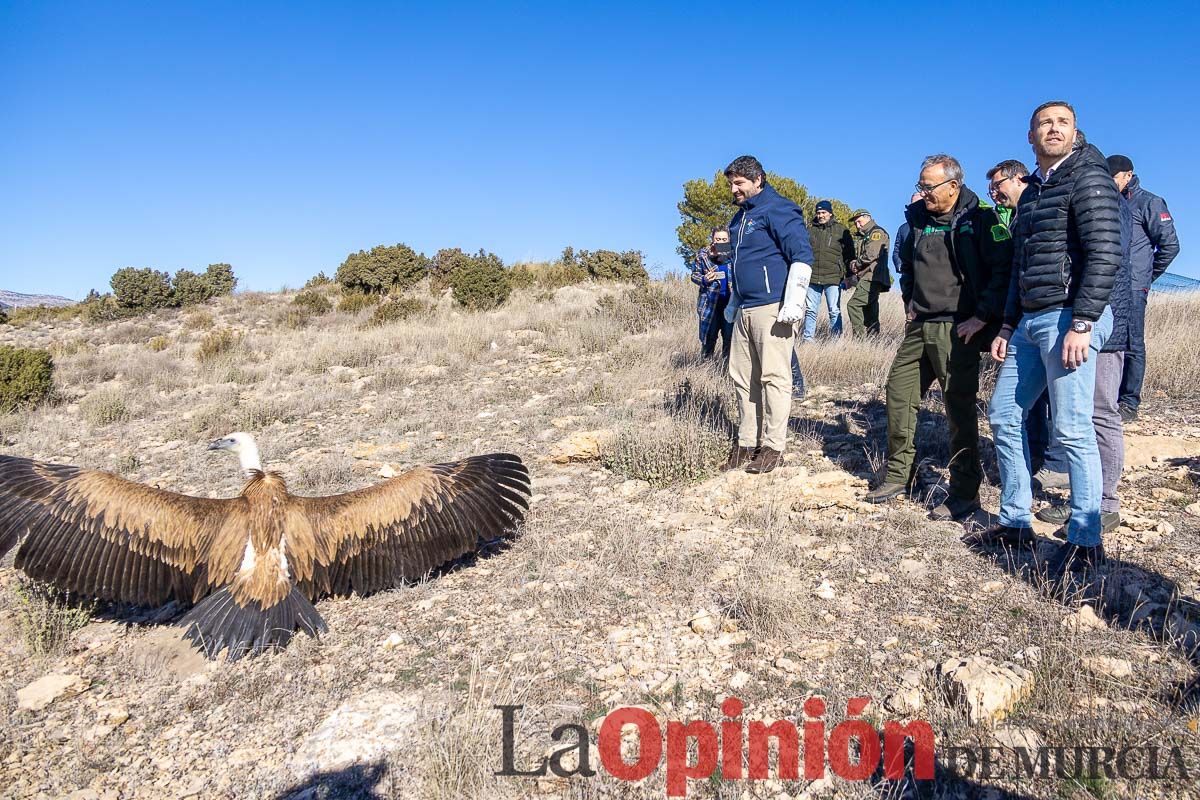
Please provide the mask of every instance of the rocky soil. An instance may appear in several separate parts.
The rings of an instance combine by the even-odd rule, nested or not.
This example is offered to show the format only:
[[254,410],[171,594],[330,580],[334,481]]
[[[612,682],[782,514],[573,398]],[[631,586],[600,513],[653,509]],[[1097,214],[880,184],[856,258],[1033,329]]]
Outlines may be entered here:
[[[64,639],[42,648],[53,632],[7,557],[0,573],[0,795],[25,798],[663,797],[663,771],[633,785],[608,776],[591,750],[596,777],[503,777],[501,704],[516,705],[514,763],[525,770],[560,747],[549,734],[562,723],[582,724],[594,741],[605,714],[621,706],[640,705],[665,720],[722,720],[721,701],[732,694],[745,702],[744,720],[802,719],[805,699],[823,697],[829,729],[845,718],[850,698],[868,696],[867,721],[927,719],[940,746],[1142,746],[1177,747],[1193,777],[1200,774],[1195,684],[1200,636],[1200,407],[1183,398],[1151,397],[1127,432],[1124,525],[1105,539],[1112,561],[1101,582],[1054,596],[1033,575],[1031,566],[1054,546],[1052,528],[1033,552],[977,551],[962,543],[963,526],[928,522],[925,505],[939,503],[947,452],[938,397],[928,399],[921,427],[922,497],[879,509],[859,499],[882,460],[885,426],[880,386],[856,381],[817,386],[795,404],[786,464],[768,476],[715,472],[734,405],[727,378],[696,358],[689,286],[666,285],[677,307],[641,332],[599,297],[625,290],[609,286],[520,294],[502,311],[464,316],[444,302],[429,316],[382,328],[363,328],[365,317],[334,312],[293,330],[282,323],[290,295],[241,295],[195,310],[88,328],[78,323],[0,329],[2,342],[55,349],[60,397],[48,407],[0,419],[3,452],[105,469],[176,491],[227,497],[239,488],[236,464],[203,450],[208,438],[240,428],[256,433],[268,461],[299,494],[329,494],[372,483],[412,465],[498,450],[518,452],[530,466],[535,492],[528,524],[510,548],[375,596],[327,599],[317,604],[331,631],[319,640],[301,637],[280,653],[233,663],[206,661],[178,639],[177,608],[55,610]],[[951,778],[932,785],[881,780],[692,780],[689,797],[1198,797],[1194,780],[1176,774],[1164,780]],[[225,327],[239,335],[236,346],[213,361],[196,359],[203,337]],[[987,446],[986,509],[998,507],[994,460]],[[806,366],[838,355],[817,345],[801,349]]]

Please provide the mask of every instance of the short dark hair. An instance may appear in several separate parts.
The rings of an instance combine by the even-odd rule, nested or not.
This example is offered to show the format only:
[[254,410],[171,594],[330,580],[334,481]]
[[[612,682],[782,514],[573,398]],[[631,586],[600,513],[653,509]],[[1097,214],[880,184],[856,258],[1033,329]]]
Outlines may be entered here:
[[731,232],[727,226],[718,226],[711,229],[710,238],[714,237],[717,233],[724,233],[728,235]]
[[1037,115],[1046,108],[1059,106],[1067,108],[1071,113],[1073,117],[1077,120],[1077,115],[1075,109],[1069,102],[1062,100],[1051,100],[1043,103],[1035,108],[1030,118],[1030,130],[1033,130],[1036,123]]
[[1020,161],[1013,159],[1009,159],[1000,162],[986,172],[986,177],[990,182],[998,172],[1004,178],[1013,178],[1026,176],[1030,174],[1028,168]]
[[1088,142],[1083,130],[1076,127],[1076,137],[1072,147],[1073,152],[1079,150],[1086,146]]
[[724,170],[724,175],[728,178],[735,177],[742,177],[752,181],[763,178],[765,182],[765,170],[757,158],[749,155],[743,155],[733,160]]

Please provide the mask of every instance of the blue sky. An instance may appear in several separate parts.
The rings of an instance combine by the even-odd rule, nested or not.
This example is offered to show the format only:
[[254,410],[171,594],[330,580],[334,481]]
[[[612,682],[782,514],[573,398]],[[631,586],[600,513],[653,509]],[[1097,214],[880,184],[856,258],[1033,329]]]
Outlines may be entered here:
[[1130,154],[1146,186],[1168,199],[1184,250],[1172,271],[1200,278],[1200,206],[1195,138],[1200,126],[1197,4],[1092,2],[963,4],[871,3],[816,5],[799,3],[555,4],[244,3],[0,2],[0,288],[80,297],[124,265],[173,270],[229,261],[247,289],[296,286],[321,269],[331,274],[350,251],[400,240],[431,254],[441,247],[489,248],[507,261],[554,258],[563,246],[643,250],[652,269],[679,269],[674,230],[683,181],[712,174],[742,152],[756,154],[767,168],[797,178],[814,192],[870,208],[888,229],[896,228],[923,155],[946,150],[963,160],[971,187],[982,193],[985,169],[1004,157],[1032,159],[1025,137],[1029,110],[1043,99],[1067,98],[1078,107],[1080,126],[1103,151]]

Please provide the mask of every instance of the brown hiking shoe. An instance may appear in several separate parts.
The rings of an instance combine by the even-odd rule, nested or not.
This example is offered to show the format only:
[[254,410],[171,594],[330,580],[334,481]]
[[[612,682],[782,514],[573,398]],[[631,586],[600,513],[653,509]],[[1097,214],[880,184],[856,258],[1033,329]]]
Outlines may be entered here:
[[721,472],[726,472],[740,467],[750,462],[756,454],[755,448],[745,447],[740,447],[735,444],[727,461],[719,468]]
[[763,474],[768,473],[774,469],[782,463],[782,452],[765,446],[758,451],[753,460],[746,467],[746,473]]

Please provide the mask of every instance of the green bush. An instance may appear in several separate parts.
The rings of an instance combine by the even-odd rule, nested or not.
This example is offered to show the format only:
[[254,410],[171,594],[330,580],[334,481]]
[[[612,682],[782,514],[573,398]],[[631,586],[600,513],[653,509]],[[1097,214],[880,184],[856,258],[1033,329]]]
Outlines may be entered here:
[[499,257],[481,250],[478,254],[456,269],[450,276],[450,284],[454,299],[465,307],[474,310],[487,310],[498,307],[504,303],[511,291],[508,272]]
[[322,315],[330,312],[333,308],[332,304],[324,294],[310,290],[305,290],[297,294],[292,301],[292,305],[297,307],[302,310],[311,315]]
[[394,290],[405,290],[425,276],[428,266],[428,259],[403,243],[390,246],[378,246],[369,250],[350,254],[338,269],[334,279],[345,289],[366,293],[384,294]]
[[618,432],[616,437],[601,450],[601,461],[609,469],[628,478],[648,481],[653,486],[660,487],[696,482],[716,473],[716,467],[728,453],[728,436],[719,432],[696,417],[687,416],[671,420],[669,425],[653,428],[627,428]]
[[310,289],[335,283],[333,279],[326,276],[324,272],[320,271],[317,275],[309,279],[305,284],[303,289]]
[[407,319],[417,314],[428,312],[430,307],[427,303],[414,298],[396,297],[387,300],[379,304],[375,309],[366,325],[372,327],[380,327]]
[[199,304],[217,296],[231,294],[236,285],[237,281],[232,272],[231,266],[227,264],[214,264],[208,266],[205,273],[201,274],[182,269],[177,271],[172,282],[172,303],[176,306],[187,306]]
[[366,294],[352,290],[351,292],[344,292],[338,303],[337,310],[340,312],[353,313],[357,313],[380,302],[380,295]]
[[6,310],[0,307],[0,325],[9,324],[9,317]]
[[472,257],[458,248],[447,248],[438,251],[433,258],[429,268],[430,282],[430,289],[436,293],[440,293],[451,287],[451,279],[456,272],[470,264]]
[[168,337],[162,335],[158,335],[151,338],[147,343],[147,347],[153,352],[161,352],[167,349],[170,345],[170,341]]
[[590,277],[597,280],[628,281],[641,282],[648,281],[649,277],[644,265],[644,258],[641,252],[637,251],[618,252],[609,250],[588,251],[583,249],[577,253],[570,247],[566,247],[559,261],[566,266],[574,266],[586,273]]
[[137,268],[127,267],[119,270],[111,277],[110,284],[117,302],[121,309],[137,313],[146,312],[171,305],[173,301],[170,280],[168,273],[146,268]]
[[0,346],[0,412],[10,412],[22,407],[35,405],[49,397],[53,387],[53,359],[47,351]]
[[517,264],[510,269],[509,276],[513,288],[526,288],[535,287],[543,289],[553,290],[585,281],[589,278],[588,272],[576,263],[568,263],[560,260],[554,262]]
[[122,310],[114,296],[108,293],[101,295],[92,290],[80,305],[81,315],[83,321],[91,324],[113,321],[126,315]]

